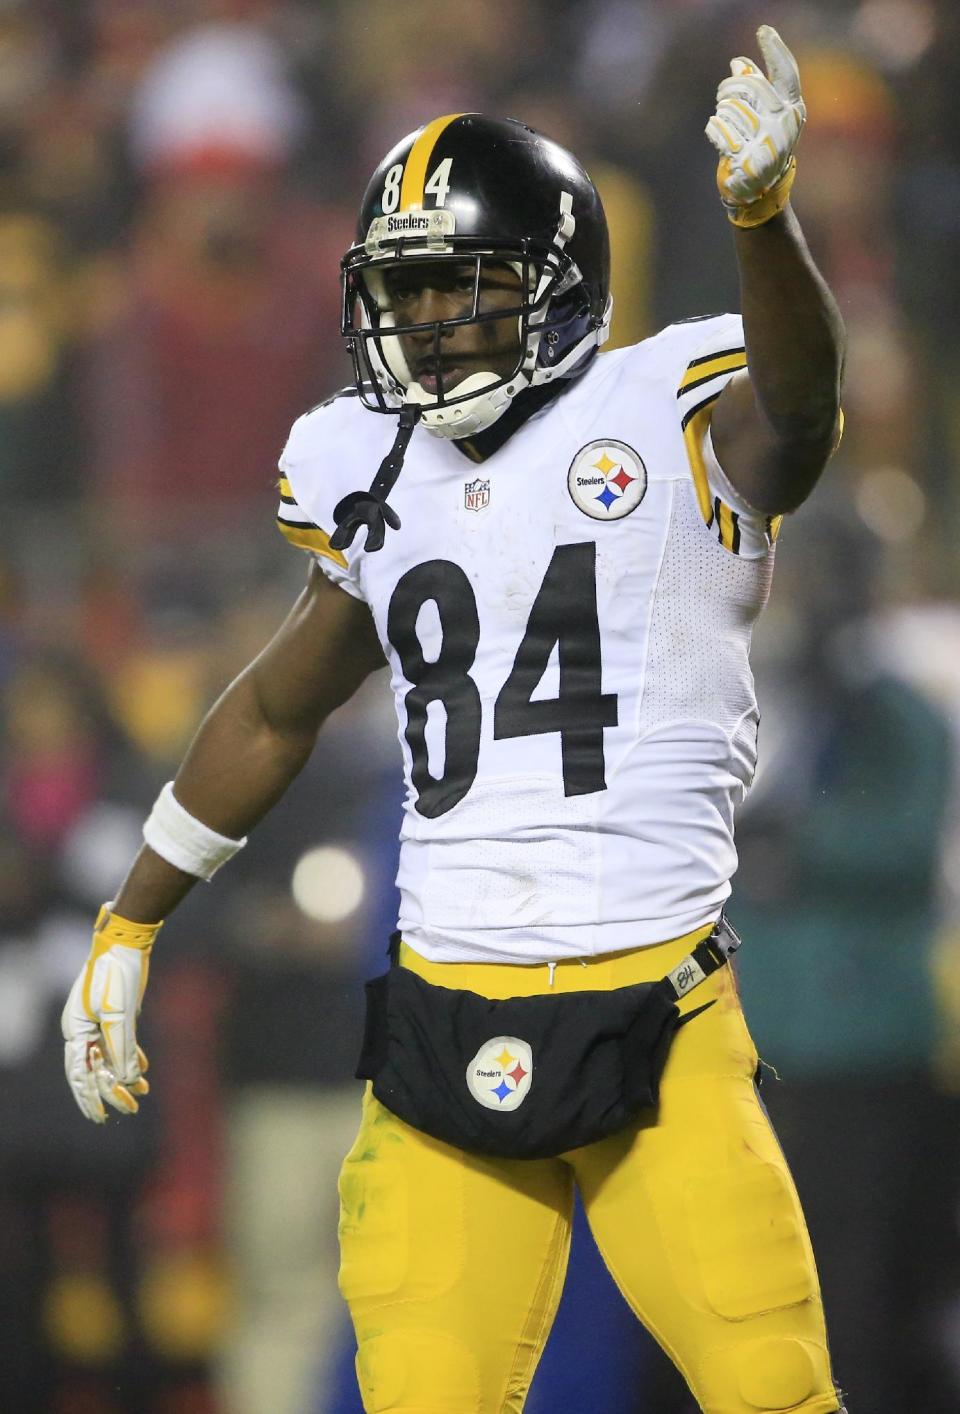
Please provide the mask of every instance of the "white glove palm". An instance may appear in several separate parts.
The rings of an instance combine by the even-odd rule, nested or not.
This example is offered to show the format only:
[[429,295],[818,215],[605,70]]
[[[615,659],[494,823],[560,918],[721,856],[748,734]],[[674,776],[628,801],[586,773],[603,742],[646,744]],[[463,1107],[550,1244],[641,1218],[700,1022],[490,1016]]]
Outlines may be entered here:
[[751,60],[741,57],[731,60],[731,76],[719,83],[716,111],[705,127],[706,135],[720,155],[716,182],[723,202],[733,223],[748,226],[764,223],[786,204],[795,168],[794,152],[806,117],[797,62],[775,29],[765,25],[756,32],[767,70],[766,78]]
[[146,1094],[150,1086],[143,1076],[148,1060],[136,1041],[136,1022],[148,976],[151,948],[161,924],[137,924],[113,915],[105,904],[97,919],[90,954],[67,999],[60,1022],[65,1043],[65,1072],[81,1113],[98,1124],[106,1121],[105,1101],[122,1113],[136,1113],[139,1107],[136,1096]]

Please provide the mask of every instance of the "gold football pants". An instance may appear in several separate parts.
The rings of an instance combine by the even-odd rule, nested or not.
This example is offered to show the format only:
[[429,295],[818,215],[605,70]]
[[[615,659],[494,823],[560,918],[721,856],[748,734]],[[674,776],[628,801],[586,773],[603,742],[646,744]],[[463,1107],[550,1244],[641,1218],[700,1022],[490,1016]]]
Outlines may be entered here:
[[[667,1060],[656,1117],[554,1160],[501,1160],[469,1155],[402,1123],[367,1090],[359,1134],[341,1172],[341,1290],[350,1309],[358,1341],[357,1370],[367,1414],[515,1414],[521,1411],[559,1301],[569,1249],[574,1183],[605,1262],[632,1309],[682,1372],[705,1414],[826,1414],[837,1409],[813,1254],[792,1180],[753,1083],[758,1059],[744,1020],[731,967],[721,968],[679,1003],[683,1012],[716,1003],[678,1031]],[[609,989],[663,977],[710,929],[668,943],[597,959],[559,962],[552,980],[547,965],[430,964],[404,945],[400,960],[430,982],[499,998]]]

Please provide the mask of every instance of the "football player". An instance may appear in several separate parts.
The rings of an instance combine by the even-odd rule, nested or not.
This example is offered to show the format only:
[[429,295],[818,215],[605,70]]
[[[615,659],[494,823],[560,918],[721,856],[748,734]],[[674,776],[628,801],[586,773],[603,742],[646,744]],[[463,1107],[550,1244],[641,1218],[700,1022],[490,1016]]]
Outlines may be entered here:
[[361,1072],[369,1077],[358,1138],[341,1171],[341,1288],[355,1324],[363,1405],[369,1411],[521,1411],[563,1284],[575,1184],[599,1247],[624,1296],[711,1414],[839,1411],[812,1251],[792,1181],[753,1084],[758,1060],[725,959],[735,944],[721,917],[736,864],[732,816],[754,773],[758,715],[748,657],[751,628],[768,595],[779,520],[808,496],[838,440],[843,337],[839,314],[807,251],[789,200],[805,113],[796,63],[776,31],[757,32],[766,68],[735,58],[706,131],[719,154],[718,189],[734,231],[743,313],[678,323],[636,346],[600,355],[610,319],[607,228],[596,190],[575,157],[521,123],[466,113],[439,117],[397,144],[374,173],[362,202],[357,241],[343,259],[343,330],[355,362],[356,386],[298,419],[281,458],[280,530],[312,558],[307,586],[273,640],[215,704],[144,826],[145,847],[96,924],[91,954],[63,1010],[67,1077],[84,1115],[102,1123],[106,1104],[133,1113],[148,1087],[134,1029],[160,924],[198,878],[210,879],[304,766],[323,722],[385,658],[391,669],[407,787],[399,877],[401,907],[391,969],[372,989]]

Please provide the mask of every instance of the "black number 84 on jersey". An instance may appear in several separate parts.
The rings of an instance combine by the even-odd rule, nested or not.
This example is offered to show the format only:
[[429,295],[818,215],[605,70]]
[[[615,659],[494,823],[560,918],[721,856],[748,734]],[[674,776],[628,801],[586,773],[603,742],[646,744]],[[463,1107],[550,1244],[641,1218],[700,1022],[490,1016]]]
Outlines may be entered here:
[[[557,546],[534,602],[510,672],[494,705],[494,739],[560,733],[564,792],[568,797],[606,790],[603,729],[618,725],[617,695],[601,692],[602,670],[596,587],[596,544],[591,542]],[[449,560],[435,559],[411,568],[399,580],[389,604],[387,632],[411,687],[404,698],[407,717],[405,736],[412,755],[412,782],[417,793],[416,810],[432,819],[452,809],[469,791],[477,775],[482,715],[480,694],[470,673],[479,645],[480,631],[476,598],[464,569]],[[438,778],[429,773],[426,738],[427,714],[430,703],[441,702],[446,714],[446,745],[443,775]],[[436,603],[442,634],[439,655],[427,662],[415,628],[422,605],[432,600]],[[533,701],[532,695],[543,676],[556,644],[559,658],[559,692],[554,699]]]

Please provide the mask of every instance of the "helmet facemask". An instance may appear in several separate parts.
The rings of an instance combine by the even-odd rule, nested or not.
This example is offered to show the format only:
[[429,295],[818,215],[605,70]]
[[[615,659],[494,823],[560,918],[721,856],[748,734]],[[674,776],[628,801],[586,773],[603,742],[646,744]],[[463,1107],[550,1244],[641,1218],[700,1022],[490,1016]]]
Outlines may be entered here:
[[[480,251],[443,258],[413,253],[371,267],[360,275],[362,325],[371,332],[364,349],[386,397],[419,404],[424,425],[439,435],[465,436],[489,424],[527,380],[523,373],[525,336],[529,320],[529,294],[536,277],[529,260],[506,261]],[[392,297],[389,290],[400,288],[407,279],[414,289],[421,283],[447,290],[451,316],[422,323],[411,322],[410,300]],[[488,338],[476,334],[465,349],[462,331],[466,328],[482,329]],[[503,288],[514,284],[515,293]]]
[[[347,338],[364,405],[380,412],[396,411],[404,402],[420,405],[422,422],[435,436],[470,437],[494,423],[522,390],[570,375],[605,338],[609,314],[599,321],[591,315],[577,265],[563,250],[574,220],[562,202],[560,227],[553,242],[524,239],[515,246],[495,245],[473,236],[459,237],[444,230],[425,240],[422,235],[382,237],[372,227],[364,246],[354,246],[343,259],[343,333]],[[399,270],[409,268],[413,280],[419,267],[431,265],[472,272],[469,290],[464,282],[463,314],[426,323],[400,323],[389,290]],[[448,389],[443,382],[445,355],[458,352],[451,338],[458,327],[515,320],[516,358],[505,372],[476,367],[477,354],[468,355],[470,370]],[[508,267],[518,279],[516,306],[490,308],[484,293],[488,280]],[[411,368],[401,340],[420,339],[423,359],[433,365],[432,387],[424,386],[416,367]]]

